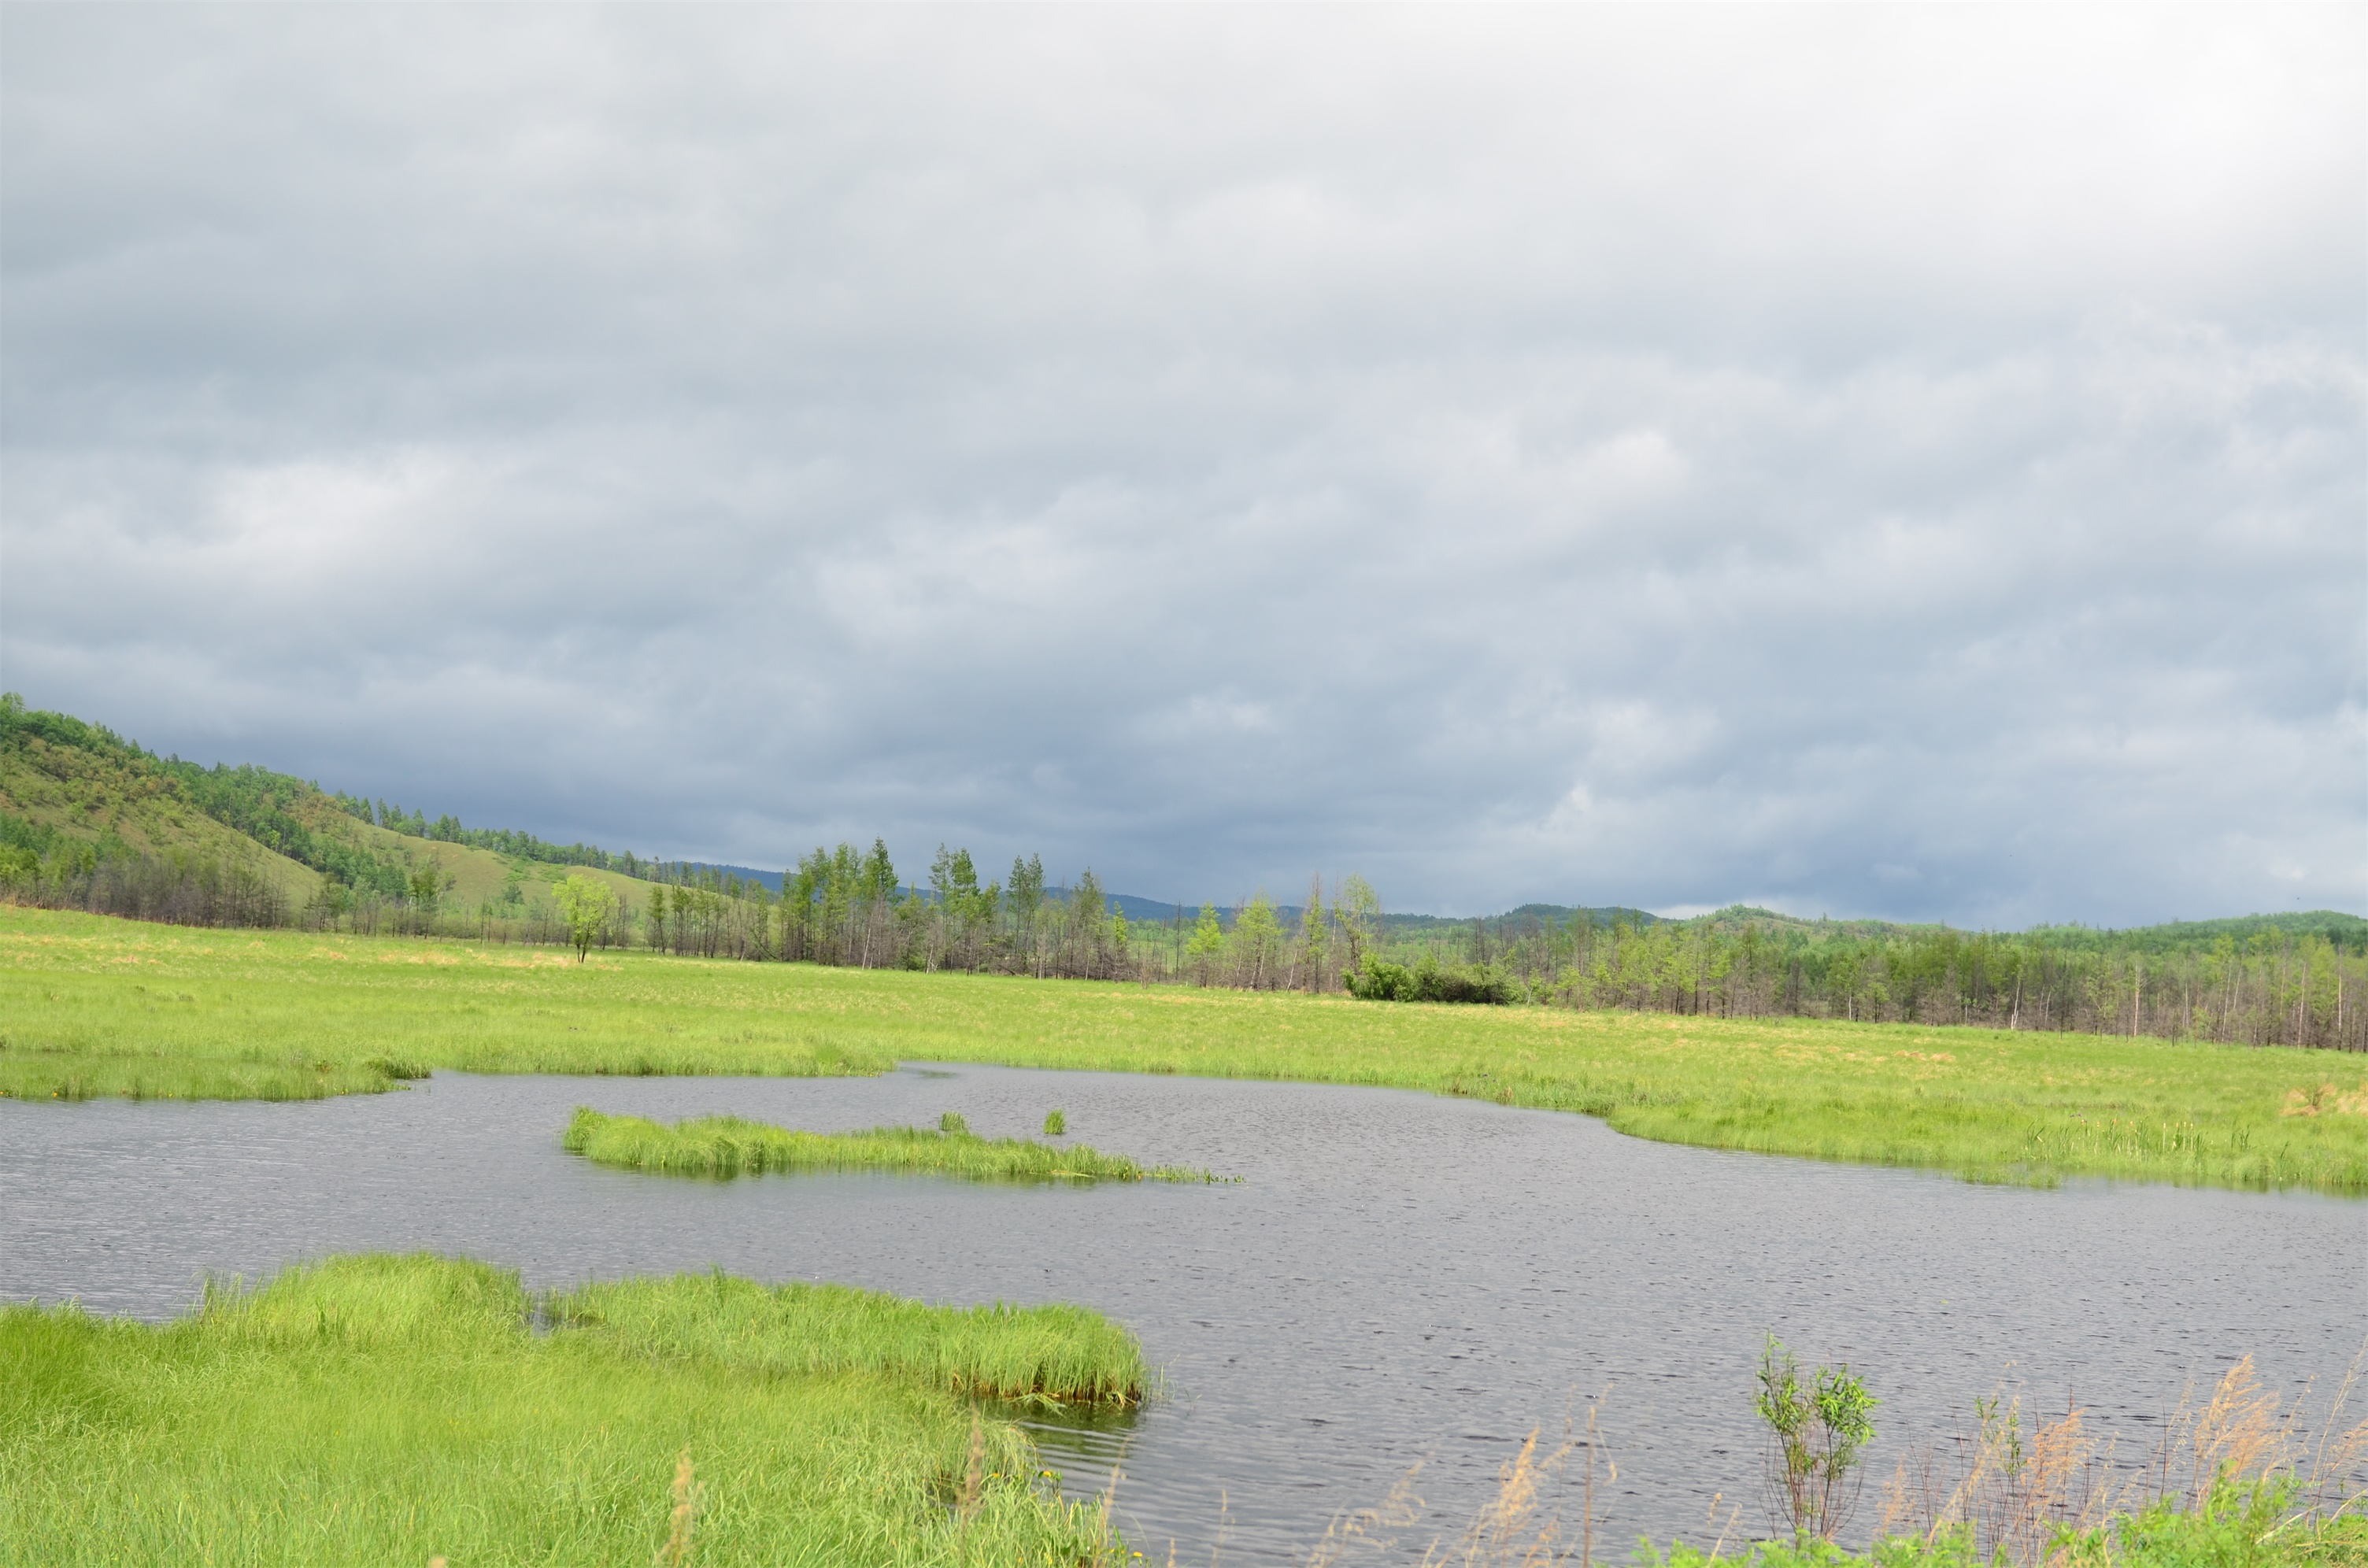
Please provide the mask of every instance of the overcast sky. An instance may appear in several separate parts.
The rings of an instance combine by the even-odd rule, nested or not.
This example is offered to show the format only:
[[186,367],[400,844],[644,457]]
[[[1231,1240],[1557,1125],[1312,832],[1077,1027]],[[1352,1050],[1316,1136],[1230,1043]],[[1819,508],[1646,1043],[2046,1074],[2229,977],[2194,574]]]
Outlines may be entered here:
[[0,682],[169,753],[266,765],[410,806],[614,847],[777,867],[820,842],[884,835],[909,876],[941,841],[1158,898],[1225,900],[1361,870],[1395,909],[1476,914],[1537,899],[1690,911],[1727,903],[2012,926],[2368,904],[2368,10],[2316,8],[833,9],[8,6],[0,20]]

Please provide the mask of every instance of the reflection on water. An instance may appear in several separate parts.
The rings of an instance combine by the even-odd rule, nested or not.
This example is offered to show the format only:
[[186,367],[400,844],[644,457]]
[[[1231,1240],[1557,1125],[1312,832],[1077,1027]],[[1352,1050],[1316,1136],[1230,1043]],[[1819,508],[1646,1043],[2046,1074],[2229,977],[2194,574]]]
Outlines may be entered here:
[[[939,1301],[1082,1301],[1130,1324],[1166,1379],[1166,1395],[1127,1417],[1030,1411],[1023,1417],[1075,1495],[1098,1495],[1119,1467],[1116,1517],[1150,1556],[1204,1562],[1224,1516],[1227,1562],[1289,1562],[1341,1511],[1376,1505],[1417,1460],[1432,1518],[1450,1530],[1491,1494],[1496,1471],[1535,1426],[1557,1431],[1577,1397],[1602,1391],[1621,1479],[1599,1497],[1601,1542],[1700,1530],[1712,1493],[1755,1497],[1760,1450],[1748,1403],[1751,1362],[1770,1330],[1814,1359],[1849,1358],[1884,1399],[1871,1466],[1878,1483],[1912,1434],[1939,1430],[2006,1376],[2053,1407],[2071,1392],[2133,1450],[2187,1381],[2250,1351],[2273,1384],[2334,1383],[2368,1320],[2368,1206],[2316,1198],[2100,1187],[2041,1192],[1637,1142],[1586,1119],[1382,1090],[937,1067],[866,1080],[436,1078],[405,1093],[300,1105],[0,1104],[0,1298],[82,1299],[92,1311],[165,1317],[190,1304],[207,1270],[263,1277],[290,1259],[359,1248],[436,1248],[517,1266],[530,1287],[712,1266],[762,1279],[829,1278]],[[1144,1159],[1245,1176],[1241,1186],[1013,1188],[864,1174],[677,1183],[593,1167],[557,1146],[575,1104],[666,1118],[721,1111],[825,1131],[935,1121],[953,1109],[983,1135],[1032,1135],[1058,1105],[1075,1138]]]
[[1072,1405],[1053,1411],[1042,1409],[1008,1409],[998,1412],[1026,1430],[1035,1441],[1047,1466],[1063,1474],[1064,1489],[1074,1495],[1088,1494],[1110,1488],[1112,1476],[1129,1473],[1131,1447],[1139,1425],[1139,1414],[1133,1410],[1110,1410]]

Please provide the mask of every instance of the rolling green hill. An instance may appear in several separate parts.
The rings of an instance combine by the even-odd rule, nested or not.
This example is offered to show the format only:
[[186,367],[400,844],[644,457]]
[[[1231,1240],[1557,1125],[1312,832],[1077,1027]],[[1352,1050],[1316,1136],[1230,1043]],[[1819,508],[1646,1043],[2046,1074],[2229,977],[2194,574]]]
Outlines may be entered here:
[[[649,884],[617,871],[399,831],[363,818],[364,802],[327,793],[310,781],[250,765],[206,767],[154,754],[108,729],[60,713],[31,710],[12,694],[0,699],[0,854],[14,883],[36,878],[83,892],[74,902],[109,913],[149,914],[151,903],[196,881],[239,881],[253,892],[245,912],[278,917],[230,920],[234,924],[275,924],[300,916],[325,896],[341,908],[375,900],[392,905],[414,903],[424,876],[447,907],[491,908],[520,915],[548,903],[548,887],[571,871],[605,881],[638,905]],[[552,848],[524,834],[492,835],[524,848]]]

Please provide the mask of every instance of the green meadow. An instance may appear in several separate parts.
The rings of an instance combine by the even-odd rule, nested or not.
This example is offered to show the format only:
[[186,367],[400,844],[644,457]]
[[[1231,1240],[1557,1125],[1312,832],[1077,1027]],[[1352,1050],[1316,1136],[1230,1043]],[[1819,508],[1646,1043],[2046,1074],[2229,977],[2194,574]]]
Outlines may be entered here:
[[2368,1062],[2339,1052],[1910,1025],[1360,1002],[1347,997],[704,960],[640,952],[595,954],[587,964],[548,949],[451,941],[197,929],[0,906],[0,1093],[32,1099],[130,1096],[290,1098],[389,1089],[432,1070],[632,1074],[839,1074],[881,1073],[900,1059],[1393,1086],[1601,1116],[1619,1131],[1668,1142],[1951,1172],[1975,1179],[2039,1183],[2086,1176],[2232,1187],[2368,1193]]
[[676,1562],[706,1564],[1104,1563],[1123,1556],[1096,1508],[1060,1502],[1019,1429],[976,1413],[967,1392],[1032,1389],[1065,1400],[1142,1387],[1140,1351],[1125,1332],[1078,1308],[949,1310],[848,1290],[772,1289],[705,1276],[602,1285],[548,1302],[550,1332],[531,1332],[529,1300],[514,1275],[464,1260],[349,1256],[284,1273],[256,1291],[214,1290],[195,1313],[165,1326],[89,1317],[75,1309],[0,1308],[0,1562],[52,1565],[155,1562],[493,1564]]
[[743,1175],[860,1170],[935,1175],[986,1182],[1121,1181],[1212,1182],[1207,1169],[1144,1165],[1128,1156],[1103,1153],[1087,1145],[1057,1146],[1023,1139],[984,1139],[959,1126],[937,1130],[890,1128],[827,1134],[785,1129],[731,1116],[695,1117],[668,1126],[640,1117],[611,1115],[586,1107],[577,1108],[563,1136],[563,1146],[605,1166],[661,1174],[729,1178]]

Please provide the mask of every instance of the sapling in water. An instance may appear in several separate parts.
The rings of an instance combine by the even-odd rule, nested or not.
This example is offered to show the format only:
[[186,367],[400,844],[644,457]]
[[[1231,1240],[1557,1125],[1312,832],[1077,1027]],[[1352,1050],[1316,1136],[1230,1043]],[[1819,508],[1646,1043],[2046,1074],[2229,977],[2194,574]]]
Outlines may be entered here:
[[1756,1408],[1771,1433],[1769,1487],[1772,1511],[1790,1526],[1795,1539],[1832,1540],[1857,1503],[1863,1449],[1875,1435],[1869,1415],[1878,1402],[1848,1366],[1816,1368],[1805,1382],[1793,1354],[1770,1334],[1757,1373]]

